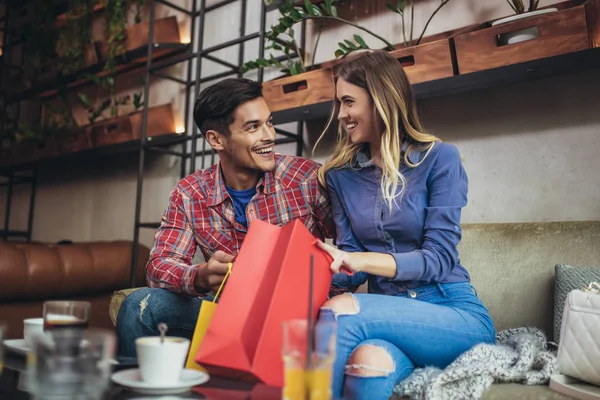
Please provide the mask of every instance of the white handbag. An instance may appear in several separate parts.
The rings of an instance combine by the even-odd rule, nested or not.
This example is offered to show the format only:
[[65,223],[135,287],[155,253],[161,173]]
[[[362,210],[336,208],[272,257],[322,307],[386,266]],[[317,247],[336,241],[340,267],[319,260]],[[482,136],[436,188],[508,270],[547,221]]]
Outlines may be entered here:
[[600,283],[592,282],[588,287],[580,290],[572,290],[567,297],[564,308],[558,352],[558,368],[561,374],[567,375],[592,384],[600,386]]

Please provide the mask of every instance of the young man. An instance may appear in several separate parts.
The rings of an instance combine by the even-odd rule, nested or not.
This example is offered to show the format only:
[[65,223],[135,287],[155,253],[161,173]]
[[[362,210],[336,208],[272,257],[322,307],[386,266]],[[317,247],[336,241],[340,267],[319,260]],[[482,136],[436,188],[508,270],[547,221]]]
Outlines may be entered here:
[[[275,134],[271,113],[262,95],[261,84],[245,79],[226,79],[201,91],[194,108],[194,120],[210,145],[219,155],[219,163],[207,169],[198,171],[180,181],[171,193],[168,206],[156,234],[147,269],[147,288],[135,291],[124,300],[117,319],[117,333],[119,341],[119,357],[135,357],[135,338],[143,336],[158,335],[157,323],[164,322],[169,326],[169,334],[191,338],[203,298],[212,294],[219,287],[228,269],[228,264],[239,251],[250,223],[256,218],[281,226],[298,218],[318,238],[332,237],[334,229],[329,201],[325,189],[320,186],[317,179],[318,163],[304,158],[274,154]],[[198,246],[207,262],[196,264],[191,263]]]

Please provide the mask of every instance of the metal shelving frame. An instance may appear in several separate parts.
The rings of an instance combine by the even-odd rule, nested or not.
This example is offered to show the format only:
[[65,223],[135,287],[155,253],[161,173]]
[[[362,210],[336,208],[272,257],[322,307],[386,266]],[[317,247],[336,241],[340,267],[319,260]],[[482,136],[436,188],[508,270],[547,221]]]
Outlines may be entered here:
[[[176,154],[182,157],[180,179],[197,170],[197,158],[202,157],[201,169],[215,163],[215,152],[208,148],[206,141],[202,140],[201,151],[197,147],[197,142],[202,136],[190,115],[192,106],[190,98],[192,86],[195,94],[199,93],[201,84],[232,76],[242,77],[240,70],[244,62],[244,43],[255,39],[259,40],[258,57],[264,57],[264,42],[267,8],[263,0],[261,3],[259,32],[246,33],[248,0],[223,0],[207,6],[207,0],[192,0],[192,10],[185,10],[165,0],[154,0],[151,5],[150,19],[153,20],[157,3],[171,7],[187,14],[191,19],[191,41],[189,51],[185,54],[153,66],[149,57],[146,69],[146,78],[145,97],[149,92],[149,83],[152,75],[167,79],[186,87],[186,100],[184,114],[186,128],[183,134],[187,140],[182,142],[181,151]],[[203,47],[205,23],[211,12],[236,2],[241,4],[239,19],[240,28],[239,37],[207,48]],[[136,199],[131,278],[131,285],[135,285],[135,270],[139,257],[138,243],[141,229],[158,229],[160,222],[144,222],[140,220],[142,196],[145,150],[158,150],[142,145],[139,149],[139,162]],[[277,129],[285,137],[277,140],[277,144],[290,143],[297,143],[297,155],[302,153],[303,122],[298,122],[298,131],[294,134]],[[235,64],[217,57],[211,53],[235,45],[239,46],[237,61]],[[171,76],[161,71],[166,68],[188,60],[186,80]],[[229,70],[202,77],[202,59],[226,66]],[[143,134],[142,143],[146,143],[147,105],[144,103],[144,109],[142,130]],[[258,69],[258,81],[263,82],[263,69]],[[150,24],[150,39],[154,33]],[[187,141],[191,142],[189,151],[187,151]],[[185,168],[189,158],[189,170]],[[192,72],[193,64],[195,64],[195,73]],[[302,29],[303,39],[306,31]]]
[[[179,135],[170,135],[163,137],[147,137],[149,102],[144,102],[142,110],[142,136],[140,140],[60,157],[75,162],[83,157],[104,156],[126,152],[135,152],[138,156],[133,243],[130,280],[132,288],[142,283],[135,280],[136,266],[138,262],[140,233],[142,229],[156,229],[160,223],[141,221],[142,194],[147,152],[165,154],[179,157],[181,161],[180,178],[215,163],[215,152],[207,146],[192,118],[193,100],[200,89],[201,84],[232,76],[241,77],[240,69],[244,62],[245,51],[244,43],[258,38],[258,57],[264,57],[264,42],[267,12],[273,10],[261,2],[259,31],[247,33],[247,22],[248,0],[223,0],[207,5],[207,0],[191,0],[191,9],[186,9],[167,0],[149,0],[149,34],[145,64],[141,67],[145,76],[143,97],[149,99],[151,77],[160,77],[185,87],[185,99],[184,112],[185,130]],[[35,203],[38,162],[25,165],[0,168],[0,186],[7,186],[7,199],[4,229],[0,231],[0,236],[6,240],[12,236],[19,236],[31,241]],[[154,24],[157,4],[169,7],[191,18],[191,40],[186,49],[164,59],[153,60],[152,53],[160,44],[154,44]],[[210,13],[233,3],[240,3],[239,26],[239,37],[205,48],[203,44],[205,33],[206,18],[210,18]],[[14,199],[13,188],[20,184],[31,184],[31,190],[27,231],[12,231],[8,228]],[[10,12],[27,3],[1,0],[7,6],[5,16],[0,16],[3,27],[3,56],[0,65],[0,84],[7,78],[8,69],[20,67],[8,65],[12,41],[10,35]],[[15,95],[6,92],[3,85],[0,94],[0,105],[4,113],[11,104],[17,104],[16,120],[20,119],[18,105],[20,101],[39,94],[43,90],[53,90],[46,86]],[[299,121],[295,134],[278,128],[277,132],[281,137],[275,143],[296,143],[296,153],[301,156],[303,144],[303,122]],[[216,51],[237,45],[239,49],[236,63],[224,60],[214,55]],[[203,76],[203,59],[228,67],[227,71]],[[164,69],[187,61],[186,79],[169,75]],[[257,69],[257,80],[262,82],[264,77],[262,69]],[[301,35],[301,48],[304,48],[305,28],[303,24]],[[198,148],[198,140],[203,142]],[[51,163],[52,159],[42,163]],[[2,125],[9,122],[2,120]]]

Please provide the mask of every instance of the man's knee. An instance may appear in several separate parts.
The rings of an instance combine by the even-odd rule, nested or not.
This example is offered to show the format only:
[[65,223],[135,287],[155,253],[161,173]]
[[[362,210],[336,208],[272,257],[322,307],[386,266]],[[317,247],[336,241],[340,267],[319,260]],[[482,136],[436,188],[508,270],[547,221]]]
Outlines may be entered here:
[[375,345],[360,345],[351,355],[349,361],[346,367],[346,374],[363,377],[369,377],[386,376],[393,372],[395,368],[393,359],[386,349]]
[[126,309],[133,307],[138,307],[141,302],[145,301],[146,303],[152,294],[153,289],[149,288],[141,288],[130,293],[124,298],[121,306],[121,310]]
[[120,307],[118,315],[118,320],[119,324],[136,322],[137,321],[142,322],[142,319],[146,313],[151,313],[152,308],[151,305],[157,301],[161,301],[157,298],[161,297],[163,291],[162,289],[148,288],[141,288],[130,293],[123,301]]
[[355,314],[359,312],[359,308],[358,303],[355,296],[348,293],[336,296],[328,300],[323,304],[322,309],[329,309],[333,311],[336,315],[342,315]]

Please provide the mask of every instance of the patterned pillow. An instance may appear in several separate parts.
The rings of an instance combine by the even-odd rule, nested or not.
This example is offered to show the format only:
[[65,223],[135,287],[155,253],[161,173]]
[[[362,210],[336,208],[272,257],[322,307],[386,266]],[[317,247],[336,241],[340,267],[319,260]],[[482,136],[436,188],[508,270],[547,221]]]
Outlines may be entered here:
[[600,282],[600,267],[581,267],[558,264],[555,267],[555,290],[554,313],[554,339],[557,344],[560,338],[559,338],[564,307],[567,296],[570,291],[588,286],[590,282],[595,281]]

